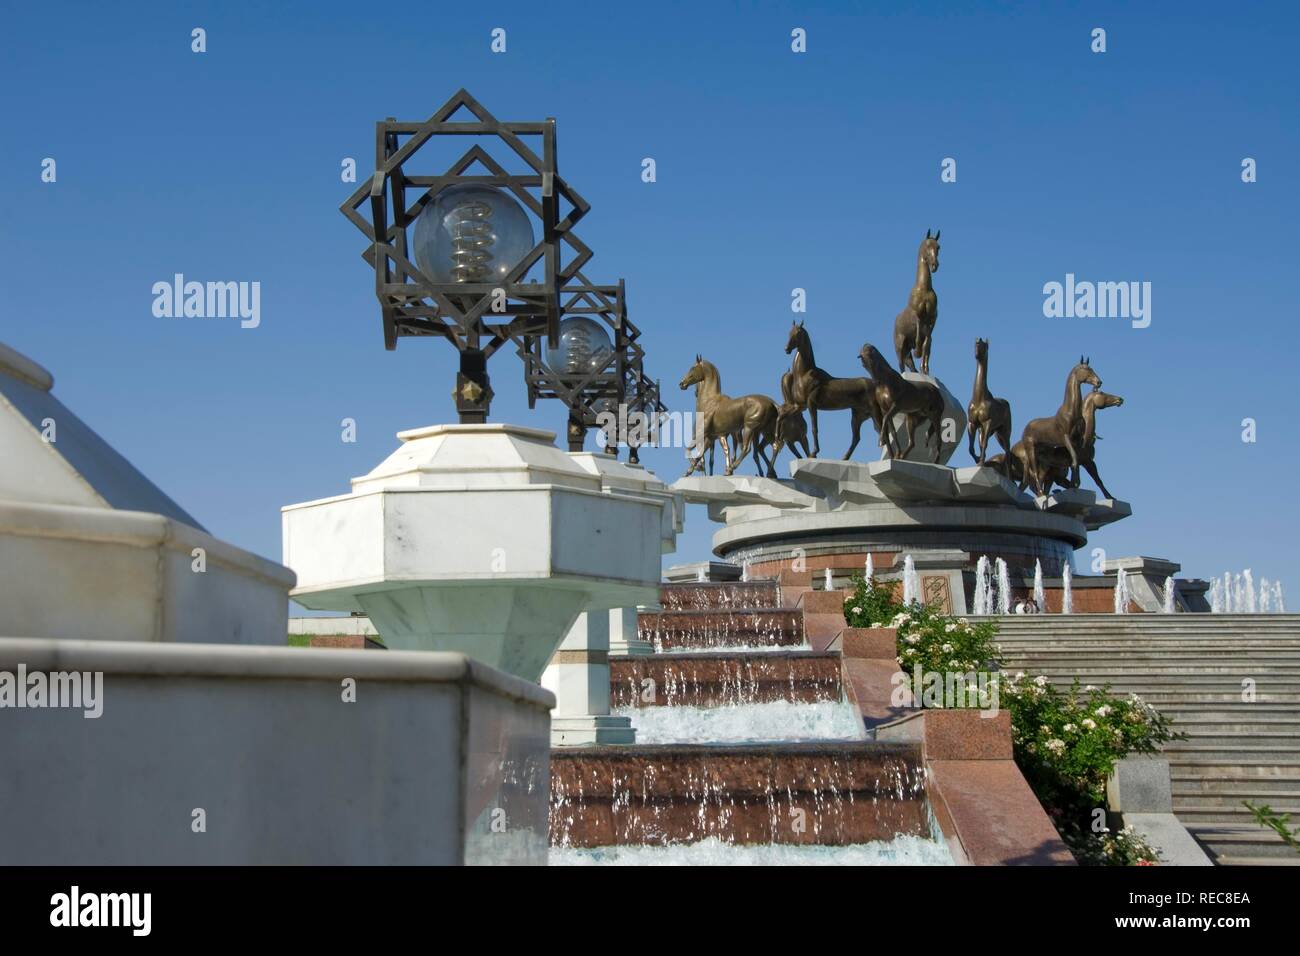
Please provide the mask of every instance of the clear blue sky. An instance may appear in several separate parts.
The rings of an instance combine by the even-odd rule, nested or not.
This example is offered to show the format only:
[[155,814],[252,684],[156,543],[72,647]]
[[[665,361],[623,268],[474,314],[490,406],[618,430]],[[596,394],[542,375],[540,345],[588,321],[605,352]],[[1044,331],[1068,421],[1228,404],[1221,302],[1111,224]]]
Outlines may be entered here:
[[[943,228],[934,370],[964,403],[970,394],[975,336],[992,339],[992,389],[1011,400],[1018,423],[1056,409],[1066,371],[1083,351],[1125,407],[1103,413],[1099,462],[1107,484],[1136,514],[1092,539],[1113,554],[1147,553],[1180,560],[1191,576],[1244,568],[1285,582],[1300,605],[1297,511],[1291,485],[1299,463],[1296,415],[1297,92],[1293,4],[699,4],[6,3],[0,35],[4,126],[0,338],[53,370],[58,395],[219,537],[278,558],[280,505],[338,493],[392,450],[396,430],[452,419],[453,351],[440,341],[406,340],[386,353],[359,233],[339,215],[341,158],[355,156],[363,176],[372,169],[375,119],[423,119],[462,85],[504,120],[558,119],[560,171],[594,206],[579,232],[597,253],[586,272],[601,282],[627,278],[632,313],[674,408],[691,401],[675,387],[698,350],[719,364],[728,393],[778,392],[792,287],[805,287],[818,363],[839,375],[861,375],[855,353],[868,339],[885,349],[912,279],[916,246],[928,226]],[[154,318],[150,287],[179,271],[194,279],[261,281],[263,324]],[[1152,282],[1153,324],[1139,331],[1123,320],[1044,318],[1042,285],[1070,273],[1089,280]],[[558,403],[527,412],[518,360],[504,351],[493,360],[494,418],[563,429]],[[714,528],[695,508],[676,561],[704,558]],[[847,444],[847,413],[824,416],[823,449],[838,456]],[[645,459],[669,480],[683,469],[680,450],[648,452]],[[507,29],[507,54],[489,52],[492,28]],[[1258,160],[1258,183],[1241,183],[1242,157]],[[1090,53],[1091,28],[1107,29],[1107,53]],[[958,160],[958,182],[940,183],[942,158]],[[207,29],[208,53],[189,51],[193,27]],[[807,29],[808,53],[790,52],[792,28]],[[40,182],[42,158],[57,159],[58,183]],[[358,442],[340,442],[342,418],[358,421]],[[1258,420],[1258,443],[1240,441],[1244,417]],[[641,182],[642,158],[657,160],[658,182]]]

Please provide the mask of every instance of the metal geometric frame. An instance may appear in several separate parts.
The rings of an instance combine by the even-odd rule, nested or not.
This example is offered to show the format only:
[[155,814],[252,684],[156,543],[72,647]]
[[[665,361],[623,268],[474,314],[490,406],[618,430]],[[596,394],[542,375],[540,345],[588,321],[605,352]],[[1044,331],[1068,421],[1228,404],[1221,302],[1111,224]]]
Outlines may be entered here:
[[[522,123],[500,121],[462,88],[424,122],[400,122],[391,117],[376,124],[376,171],[339,208],[369,242],[362,256],[375,271],[375,294],[380,303],[385,347],[392,351],[403,336],[444,337],[460,351],[461,365],[454,394],[462,421],[485,421],[492,394],[485,362],[507,341],[513,342],[524,361],[530,408],[538,398],[559,398],[570,408],[569,442],[580,448],[585,430],[597,422],[593,406],[605,397],[623,403],[629,394],[641,396],[648,387],[642,368],[643,352],[636,340],[640,332],[627,319],[625,285],[597,286],[580,272],[593,254],[573,229],[591,207],[558,173],[555,119]],[[440,283],[425,275],[413,261],[407,232],[426,205],[446,186],[471,184],[498,187],[512,195],[541,222],[540,239],[501,282]],[[544,342],[557,343],[560,323],[567,315],[586,315],[602,320],[612,331],[616,355],[609,368],[575,379],[555,375],[543,362]],[[489,142],[505,147],[529,169],[525,174],[511,174],[477,141],[442,173],[408,173],[407,165],[432,138],[443,136],[490,137]],[[522,278],[540,261],[544,280],[526,283]],[[462,108],[474,116],[474,123],[452,120]],[[656,388],[652,407],[661,411]]]

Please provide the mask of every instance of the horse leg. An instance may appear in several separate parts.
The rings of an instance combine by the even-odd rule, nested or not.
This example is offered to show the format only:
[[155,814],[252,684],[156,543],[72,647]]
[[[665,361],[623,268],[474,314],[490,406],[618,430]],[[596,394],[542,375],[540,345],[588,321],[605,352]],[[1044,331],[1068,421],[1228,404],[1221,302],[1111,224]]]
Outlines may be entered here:
[[987,448],[990,436],[987,423],[981,428],[980,445],[979,464],[984,465],[987,455]]
[[853,452],[859,443],[860,439],[860,433],[863,419],[859,408],[855,407],[851,409],[851,418],[852,440],[850,445],[844,456],[844,460],[849,460]]
[[1101,480],[1094,460],[1088,460],[1082,464],[1107,500],[1113,497],[1108,491]]
[[1025,440],[1023,444],[1024,448],[1024,456],[1021,481],[1018,489],[1023,492],[1030,484],[1036,470],[1036,450],[1035,443],[1031,440]]
[[942,458],[943,446],[943,426],[942,409],[931,421],[930,426],[930,436],[933,442],[935,449],[934,463],[938,464]]
[[1071,461],[1071,467],[1068,473],[1068,478],[1070,482],[1070,487],[1075,488],[1079,487],[1080,482],[1079,461],[1078,455],[1067,431],[1064,437],[1066,447],[1070,455]]
[[818,420],[816,407],[810,403],[808,409],[812,424],[813,438],[813,453],[812,457],[819,457],[820,446],[819,445]]
[[973,418],[968,421],[968,448],[970,456],[979,464],[983,465],[983,456],[976,456],[974,440],[976,432],[979,426]]
[[1003,469],[1005,476],[1009,481],[1012,478],[1011,469],[1011,460],[1013,456],[1011,452],[1010,430],[1009,426],[997,430],[995,434],[1003,450]]
[[[908,430],[908,441],[906,449],[900,452],[897,457],[905,460],[912,450],[915,444],[916,420],[912,414],[908,413],[906,416],[906,422]],[[897,432],[895,429],[895,438],[897,438]]]
[[740,437],[739,448],[734,452],[729,464],[727,475],[729,476],[733,474],[736,467],[738,467],[750,453],[753,439],[753,429],[747,425],[743,427]]

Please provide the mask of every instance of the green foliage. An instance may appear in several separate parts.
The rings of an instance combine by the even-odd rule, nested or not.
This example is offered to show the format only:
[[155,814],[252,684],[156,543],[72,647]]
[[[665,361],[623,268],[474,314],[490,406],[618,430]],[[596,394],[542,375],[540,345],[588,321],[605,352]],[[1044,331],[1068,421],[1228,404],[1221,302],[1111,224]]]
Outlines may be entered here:
[[[1097,808],[1104,808],[1106,783],[1118,760],[1131,754],[1156,753],[1163,743],[1176,738],[1168,719],[1135,695],[1115,695],[1106,687],[1073,685],[1068,692],[1057,689],[1045,677],[1001,672],[1002,662],[995,623],[957,619],[916,603],[906,607],[895,599],[894,585],[866,581],[861,576],[854,578],[854,593],[844,602],[845,621],[852,627],[896,627],[897,660],[910,677],[918,663],[924,672],[945,674],[997,670],[998,704],[1010,712],[1015,761],[1080,863],[1128,865],[1156,863],[1155,852],[1131,831],[1094,830]],[[921,704],[920,688],[913,686],[914,695]]]
[[1272,810],[1267,804],[1256,805],[1248,801],[1243,801],[1243,805],[1250,811],[1260,825],[1274,830],[1286,844],[1300,853],[1300,828],[1293,830],[1289,827],[1290,815]]

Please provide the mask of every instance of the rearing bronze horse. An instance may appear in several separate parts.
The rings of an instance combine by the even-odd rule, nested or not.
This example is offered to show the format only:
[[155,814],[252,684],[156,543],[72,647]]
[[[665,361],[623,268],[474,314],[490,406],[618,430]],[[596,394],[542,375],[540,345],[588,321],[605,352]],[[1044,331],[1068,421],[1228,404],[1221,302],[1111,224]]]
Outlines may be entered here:
[[[993,396],[987,385],[988,351],[988,340],[977,338],[975,350],[977,372],[968,409],[968,443],[971,456],[981,465],[986,464],[988,444],[991,436],[996,435],[1006,455],[1009,456],[1012,443],[1011,434],[1012,421],[1010,405],[1007,400]],[[1009,458],[1004,458],[1003,472],[1010,479]],[[978,455],[975,450],[975,436],[978,431],[980,438],[980,445]]]
[[1044,477],[1048,469],[1038,462],[1039,450],[1055,446],[1063,447],[1068,455],[1072,474],[1070,487],[1079,487],[1079,449],[1082,443],[1084,424],[1082,409],[1081,386],[1085,382],[1098,389],[1103,382],[1091,368],[1088,359],[1081,356],[1080,361],[1068,374],[1063,402],[1053,417],[1033,419],[1025,428],[1022,435],[1024,470],[1020,485],[1021,490],[1031,483],[1037,496],[1045,494]]
[[895,319],[894,342],[900,372],[917,371],[913,355],[921,359],[921,373],[928,374],[933,330],[937,321],[937,295],[933,288],[931,274],[939,269],[939,230],[931,237],[928,228],[926,236],[918,248],[915,281],[910,293],[907,306]]
[[868,378],[838,378],[817,367],[809,335],[802,322],[792,323],[785,350],[786,354],[795,353],[790,370],[782,376],[781,387],[785,403],[807,409],[811,418],[813,438],[812,457],[819,457],[818,410],[851,410],[852,441],[843,458],[848,460],[859,443],[862,423],[870,419],[878,430],[881,426],[880,410],[875,397],[875,384]]

